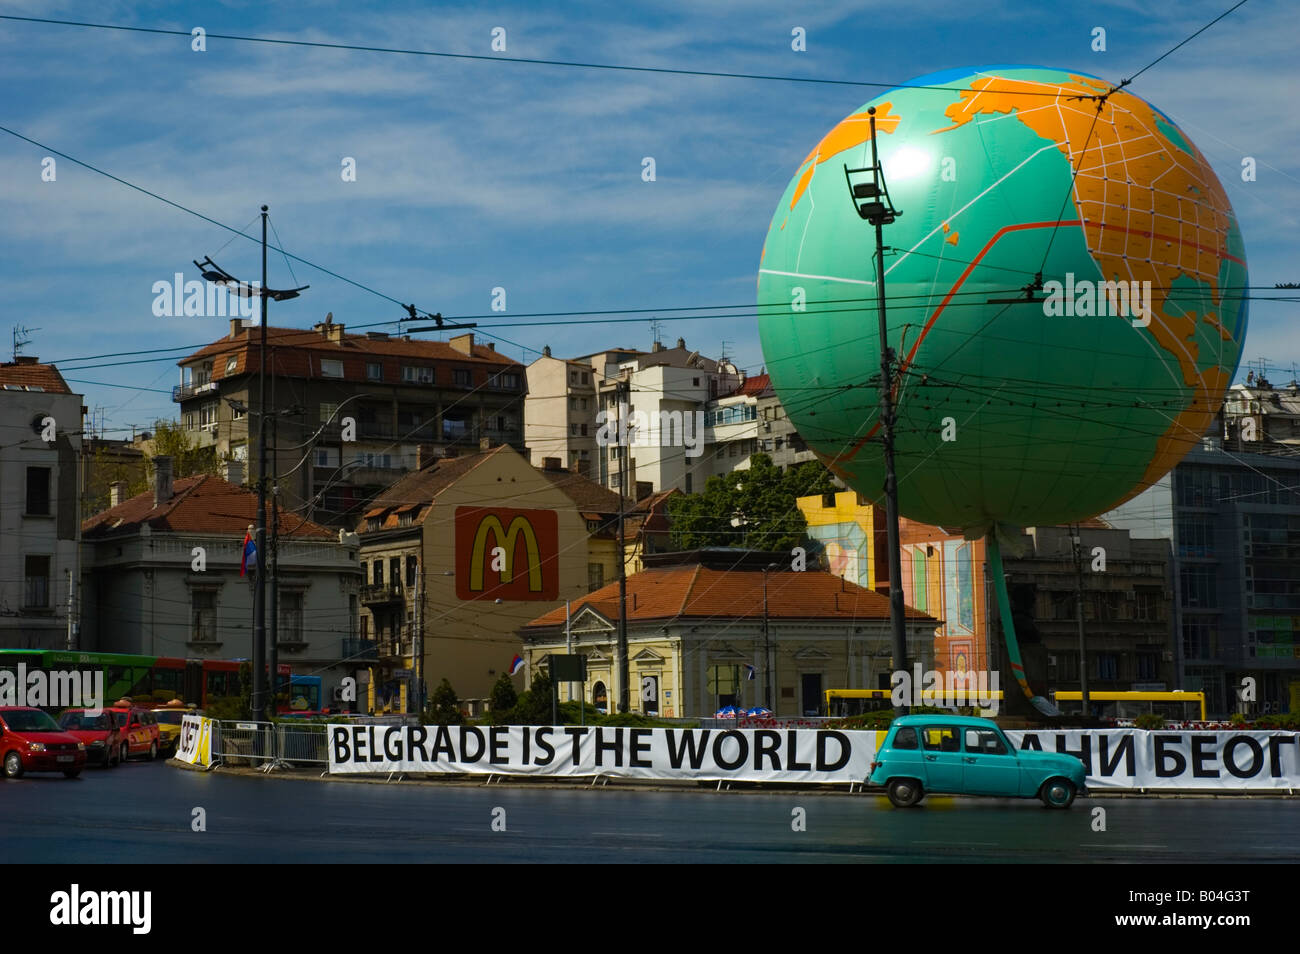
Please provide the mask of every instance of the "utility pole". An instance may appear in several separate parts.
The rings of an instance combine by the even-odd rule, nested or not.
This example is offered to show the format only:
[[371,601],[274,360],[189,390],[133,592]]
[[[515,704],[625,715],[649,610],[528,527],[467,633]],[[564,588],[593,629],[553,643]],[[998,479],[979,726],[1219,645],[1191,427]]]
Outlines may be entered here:
[[[896,472],[894,458],[893,351],[889,346],[886,313],[883,225],[892,223],[902,213],[894,208],[888,194],[881,165],[878,158],[875,107],[868,108],[873,165],[866,169],[844,170],[858,215],[874,226],[876,251],[878,336],[881,356],[880,419],[885,468],[885,490],[893,664],[894,671],[908,671],[908,663],[901,570],[899,516]],[[871,181],[853,182],[851,172],[871,173]],[[897,714],[906,714],[907,705],[896,707]]]
[[620,420],[619,437],[619,498],[618,531],[619,612],[618,633],[618,662],[620,687],[619,692],[618,711],[625,714],[630,708],[629,666],[627,632],[625,537],[625,505],[627,458],[626,421],[628,409],[626,398],[630,393],[630,381],[621,378],[617,383],[618,407]]
[[279,620],[278,559],[278,455],[275,448],[278,443],[278,417],[272,417],[273,432],[271,476],[272,486],[270,560],[270,603],[269,678],[271,690],[271,715],[277,714],[278,698],[278,624]]
[[[255,532],[256,563],[254,585],[251,707],[255,721],[266,721],[267,654],[266,649],[266,587],[268,554],[266,545],[267,469],[267,446],[266,357],[267,351],[268,297],[278,302],[296,298],[306,285],[294,289],[272,290],[267,286],[267,231],[269,206],[261,205],[261,258],[262,274],[260,287],[253,288],[222,269],[208,255],[203,262],[193,261],[204,280],[232,289],[234,294],[246,297],[258,296],[260,300],[260,325],[258,381],[258,465],[257,482],[258,504]],[[270,683],[274,686],[274,672]]]
[[771,655],[770,648],[769,625],[768,590],[767,586],[769,567],[765,567],[762,572],[763,590],[763,629],[764,651],[764,707],[771,709]]
[[266,722],[265,678],[266,632],[266,513],[267,443],[266,366],[268,310],[267,305],[267,235],[268,205],[261,206],[261,244],[260,329],[258,387],[259,424],[258,429],[258,495],[255,543],[257,558],[254,603],[253,687],[251,699],[254,721]]
[[1090,700],[1088,686],[1088,672],[1084,623],[1083,593],[1082,546],[1080,527],[1076,524],[1071,527],[1071,538],[1076,574],[1076,615],[1079,644],[1079,666],[1080,670],[1082,714],[1086,717],[1090,715]]

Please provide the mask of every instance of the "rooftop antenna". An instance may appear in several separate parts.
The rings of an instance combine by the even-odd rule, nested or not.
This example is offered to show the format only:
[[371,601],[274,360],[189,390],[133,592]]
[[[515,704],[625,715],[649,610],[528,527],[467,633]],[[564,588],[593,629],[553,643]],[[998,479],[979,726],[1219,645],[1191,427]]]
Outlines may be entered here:
[[719,359],[720,364],[729,360],[729,351],[734,342],[723,339],[721,343],[721,351]]
[[651,319],[649,322],[652,334],[652,343],[657,345],[661,343],[660,331],[661,331],[662,322],[657,319]]
[[14,325],[12,335],[12,354],[15,361],[22,351],[23,347],[31,342],[31,334],[41,328],[31,329],[21,325]]

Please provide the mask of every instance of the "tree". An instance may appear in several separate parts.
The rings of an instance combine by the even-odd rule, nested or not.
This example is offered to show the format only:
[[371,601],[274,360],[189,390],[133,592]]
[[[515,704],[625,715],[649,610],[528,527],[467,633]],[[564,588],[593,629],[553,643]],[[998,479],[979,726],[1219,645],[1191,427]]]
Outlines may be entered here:
[[534,725],[550,725],[552,721],[552,683],[548,673],[542,672],[534,676],[529,689],[521,693],[513,710],[511,720],[513,724]]
[[462,724],[465,718],[459,709],[459,700],[453,688],[447,679],[443,678],[438,686],[431,695],[429,702],[429,707],[424,714],[424,721],[429,724],[446,725]]
[[513,709],[518,701],[518,695],[515,689],[512,679],[509,674],[503,672],[491,689],[490,698],[490,710],[495,713],[503,713]]
[[186,430],[175,422],[159,420],[154,424],[153,451],[150,461],[159,456],[170,456],[172,460],[172,469],[174,478],[182,478],[207,474],[216,476],[219,472],[219,463],[213,446],[200,447],[192,443]]
[[828,472],[817,462],[808,462],[783,473],[773,465],[770,456],[761,453],[750,456],[749,468],[711,477],[701,493],[670,497],[667,506],[672,519],[671,538],[676,549],[694,549],[704,547],[733,547],[773,551],[788,550],[800,544],[806,529],[806,521],[796,503],[796,497],[826,493],[835,489]]

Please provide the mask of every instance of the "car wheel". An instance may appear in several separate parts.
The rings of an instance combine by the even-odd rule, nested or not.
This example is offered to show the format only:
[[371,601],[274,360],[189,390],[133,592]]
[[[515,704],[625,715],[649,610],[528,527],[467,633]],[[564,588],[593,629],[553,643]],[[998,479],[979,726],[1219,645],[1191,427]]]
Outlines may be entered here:
[[80,769],[70,769],[62,771],[66,778],[70,779],[77,778],[82,770]]
[[123,764],[128,760],[129,754],[129,743],[126,742],[122,742],[119,749],[118,765]]
[[148,757],[150,761],[156,760],[158,756],[158,746],[156,742],[151,742]]
[[21,756],[17,751],[11,751],[5,756],[3,765],[5,777],[14,779],[21,778],[24,771]]
[[900,808],[912,807],[919,803],[925,793],[919,782],[913,779],[901,778],[889,780],[887,791],[889,799],[894,806]]
[[1060,777],[1050,779],[1043,785],[1040,791],[1040,798],[1047,807],[1063,809],[1069,808],[1075,798],[1076,792],[1075,786],[1068,780]]

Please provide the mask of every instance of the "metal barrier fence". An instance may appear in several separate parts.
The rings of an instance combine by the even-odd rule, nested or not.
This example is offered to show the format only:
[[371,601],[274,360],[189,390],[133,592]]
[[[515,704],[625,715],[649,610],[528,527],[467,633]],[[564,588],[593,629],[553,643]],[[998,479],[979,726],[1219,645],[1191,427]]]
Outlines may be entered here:
[[268,772],[277,767],[312,766],[327,767],[328,761],[326,725],[320,724],[265,723],[245,721],[219,721],[214,723],[211,746],[212,765],[256,767]]
[[780,729],[791,728],[814,729],[823,727],[826,723],[839,720],[837,718],[804,716],[804,717],[787,716],[785,717],[755,717],[721,718],[715,717],[701,718],[697,720],[700,728],[715,729]]

